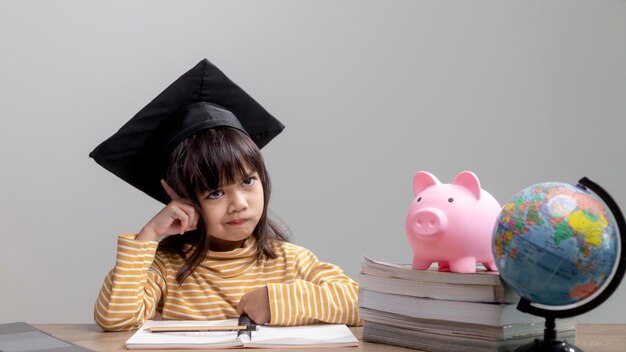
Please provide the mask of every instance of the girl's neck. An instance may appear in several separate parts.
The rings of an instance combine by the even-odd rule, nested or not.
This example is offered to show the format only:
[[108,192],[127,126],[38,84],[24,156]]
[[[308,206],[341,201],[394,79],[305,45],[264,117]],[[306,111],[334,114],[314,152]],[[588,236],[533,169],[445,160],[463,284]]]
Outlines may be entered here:
[[229,241],[216,238],[210,238],[209,246],[209,250],[215,252],[225,252],[234,250],[243,246],[245,240],[237,241]]

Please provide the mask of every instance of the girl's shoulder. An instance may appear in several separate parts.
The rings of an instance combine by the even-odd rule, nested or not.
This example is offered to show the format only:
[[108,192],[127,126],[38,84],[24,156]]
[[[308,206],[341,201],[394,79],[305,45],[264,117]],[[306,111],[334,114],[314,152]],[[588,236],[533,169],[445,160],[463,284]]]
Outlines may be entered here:
[[157,249],[155,256],[156,261],[160,262],[164,265],[169,266],[179,266],[183,264],[184,263],[184,259],[178,254],[173,252],[161,249]]
[[287,241],[273,240],[272,243],[273,248],[276,250],[284,249],[285,250],[300,250],[305,249],[305,248]]
[[294,244],[290,242],[278,241],[274,241],[273,246],[274,252],[281,255],[295,256],[310,255],[314,255],[310,250],[304,247]]

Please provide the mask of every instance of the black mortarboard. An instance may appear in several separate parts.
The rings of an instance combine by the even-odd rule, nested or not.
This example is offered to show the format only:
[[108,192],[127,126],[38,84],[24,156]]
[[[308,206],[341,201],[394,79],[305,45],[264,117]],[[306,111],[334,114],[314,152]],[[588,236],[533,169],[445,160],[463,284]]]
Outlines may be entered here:
[[161,202],[168,203],[169,198],[162,188],[160,181],[168,165],[170,152],[186,138],[200,131],[221,126],[236,128],[247,133],[260,149],[283,130],[284,125],[270,114],[251,97],[208,60],[204,59],[174,82],[142,109],[113,135],[97,147],[89,154],[98,164],[147,194]]

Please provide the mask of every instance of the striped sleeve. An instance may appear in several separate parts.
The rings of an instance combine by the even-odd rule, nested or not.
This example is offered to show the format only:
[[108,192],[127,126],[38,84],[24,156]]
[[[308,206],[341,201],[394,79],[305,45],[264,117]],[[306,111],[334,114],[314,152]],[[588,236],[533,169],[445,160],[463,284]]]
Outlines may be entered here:
[[295,259],[295,271],[294,280],[287,283],[273,283],[267,284],[268,290],[271,316],[270,325],[302,325],[322,322],[331,323],[341,323],[351,325],[361,325],[358,313],[358,284],[343,273],[339,267],[329,263],[320,262],[315,255],[302,247]]
[[162,271],[163,266],[155,259],[155,255],[158,243],[150,241],[135,241],[135,234],[126,234],[118,236],[117,253],[115,266],[106,277],[94,307],[94,319],[96,324],[105,331],[119,331],[135,329],[154,316],[156,307],[161,297],[165,294],[166,286]]

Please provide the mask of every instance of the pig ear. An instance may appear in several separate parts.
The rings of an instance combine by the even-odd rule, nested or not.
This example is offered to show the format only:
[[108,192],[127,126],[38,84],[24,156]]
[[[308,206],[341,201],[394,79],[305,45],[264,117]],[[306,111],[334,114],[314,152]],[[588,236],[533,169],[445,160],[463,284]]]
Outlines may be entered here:
[[435,185],[440,184],[440,181],[433,175],[428,172],[424,171],[420,171],[415,174],[414,178],[413,183],[414,194],[417,195],[427,188]]
[[467,188],[474,196],[478,200],[480,200],[481,191],[481,187],[480,182],[477,177],[473,172],[469,171],[463,171],[456,176],[452,183],[453,184],[461,186]]

